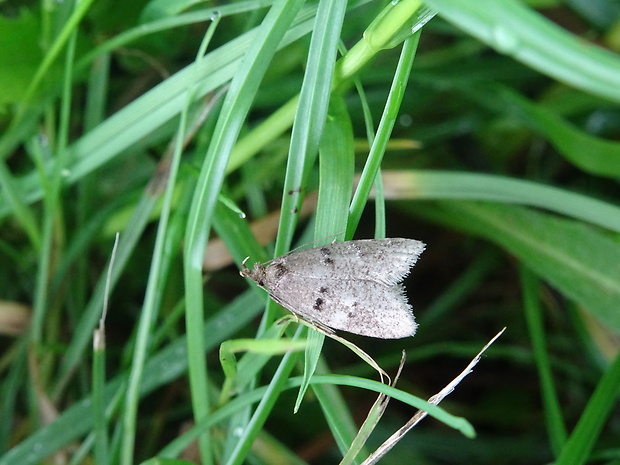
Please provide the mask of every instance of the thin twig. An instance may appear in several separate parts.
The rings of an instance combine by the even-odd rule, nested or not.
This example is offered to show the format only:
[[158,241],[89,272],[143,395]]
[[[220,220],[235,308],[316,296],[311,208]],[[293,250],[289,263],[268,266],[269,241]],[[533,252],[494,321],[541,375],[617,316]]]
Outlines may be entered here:
[[[392,449],[397,442],[410,430],[426,416],[427,412],[423,410],[418,410],[414,416],[402,427],[398,430],[389,438],[361,464],[364,465],[372,465],[377,463],[379,459],[385,455],[388,451]],[[474,367],[480,360],[481,356],[486,349],[504,332],[506,328],[504,328],[489,341],[463,371],[451,382],[438,393],[428,399],[428,403],[435,405],[439,404],[442,400],[452,392],[455,388],[468,374],[472,372]]]

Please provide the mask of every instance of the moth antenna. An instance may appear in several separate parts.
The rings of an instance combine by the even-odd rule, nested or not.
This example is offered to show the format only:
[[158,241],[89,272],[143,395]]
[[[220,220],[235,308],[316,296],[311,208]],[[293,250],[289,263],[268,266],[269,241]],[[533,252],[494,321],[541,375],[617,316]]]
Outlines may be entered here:
[[316,239],[312,241],[302,244],[286,253],[285,255],[289,255],[298,251],[302,250],[307,250],[306,247],[310,245],[316,244],[328,238],[334,237],[330,244],[334,244],[334,243],[338,242],[338,236],[345,233],[345,230]]

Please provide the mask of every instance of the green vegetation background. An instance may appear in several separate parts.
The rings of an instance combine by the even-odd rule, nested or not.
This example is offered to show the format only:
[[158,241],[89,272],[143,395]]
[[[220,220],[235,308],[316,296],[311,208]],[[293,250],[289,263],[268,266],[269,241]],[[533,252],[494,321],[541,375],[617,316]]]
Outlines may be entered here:
[[[620,464],[618,394],[620,386],[620,215],[618,181],[620,174],[620,5],[611,0],[465,2],[460,0],[349,1],[251,0],[219,4],[190,1],[0,3],[0,345],[0,464],[73,463],[340,463],[379,390],[377,373],[342,344],[322,340],[299,324],[273,325],[285,313],[237,272],[243,258],[262,262],[307,242],[390,236],[420,239],[429,245],[406,284],[419,326],[416,337],[389,342],[341,334],[362,348],[392,376],[405,349],[407,358],[394,398],[353,463],[358,463],[413,415],[419,398],[427,399],[454,378],[500,328],[508,328],[441,408],[405,436],[380,463],[479,464]],[[237,357],[225,358],[226,378],[217,352],[224,341]],[[310,384],[297,413],[293,414],[298,387]],[[111,269],[107,271],[116,233],[121,233]],[[104,305],[107,309],[104,329],[99,325]]]

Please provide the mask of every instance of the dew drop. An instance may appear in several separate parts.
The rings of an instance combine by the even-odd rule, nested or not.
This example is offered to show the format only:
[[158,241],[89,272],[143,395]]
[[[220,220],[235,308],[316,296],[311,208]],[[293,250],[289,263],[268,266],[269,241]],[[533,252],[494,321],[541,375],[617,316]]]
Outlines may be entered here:
[[399,124],[403,127],[409,127],[411,126],[413,121],[411,115],[407,114],[404,114],[399,117]]
[[519,41],[517,37],[512,32],[508,30],[504,27],[499,26],[494,28],[492,32],[492,38],[494,42],[496,49],[500,52],[507,54],[511,54],[517,51],[519,45]]

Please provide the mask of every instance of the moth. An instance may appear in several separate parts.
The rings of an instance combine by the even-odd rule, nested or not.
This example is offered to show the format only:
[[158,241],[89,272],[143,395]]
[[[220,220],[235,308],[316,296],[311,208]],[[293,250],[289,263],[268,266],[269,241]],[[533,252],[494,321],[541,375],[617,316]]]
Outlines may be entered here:
[[273,300],[305,320],[324,327],[375,338],[396,339],[414,335],[417,327],[411,306],[408,302],[401,284],[425,248],[425,244],[416,240],[401,238],[358,240],[336,243],[290,253],[274,259],[264,264],[256,263],[252,270],[247,267],[244,260],[240,274],[255,281],[261,288],[265,289]]

